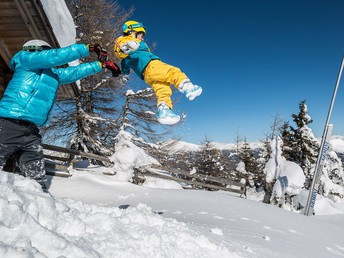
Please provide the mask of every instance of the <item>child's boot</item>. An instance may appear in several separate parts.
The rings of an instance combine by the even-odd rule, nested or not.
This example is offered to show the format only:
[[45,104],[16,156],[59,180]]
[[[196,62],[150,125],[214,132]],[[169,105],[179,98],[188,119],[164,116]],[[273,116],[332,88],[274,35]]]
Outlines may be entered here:
[[180,92],[184,93],[186,96],[190,101],[201,95],[202,92],[202,88],[200,86],[192,84],[190,80],[189,79],[185,79],[185,80],[181,82],[178,88]]
[[180,116],[174,113],[165,103],[162,102],[158,104],[158,111],[157,116],[159,123],[163,124],[172,125],[178,123],[180,119]]

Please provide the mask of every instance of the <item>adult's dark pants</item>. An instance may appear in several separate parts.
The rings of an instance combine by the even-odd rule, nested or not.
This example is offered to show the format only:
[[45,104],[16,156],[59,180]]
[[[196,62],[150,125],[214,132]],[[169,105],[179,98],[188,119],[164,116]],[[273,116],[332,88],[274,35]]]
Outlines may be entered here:
[[30,122],[21,120],[2,118],[0,116],[0,168],[2,169],[5,164],[7,159],[11,156],[14,157],[19,167],[21,175],[32,178],[40,183],[44,188],[46,180],[43,151],[41,144],[41,136],[38,127],[34,124]]

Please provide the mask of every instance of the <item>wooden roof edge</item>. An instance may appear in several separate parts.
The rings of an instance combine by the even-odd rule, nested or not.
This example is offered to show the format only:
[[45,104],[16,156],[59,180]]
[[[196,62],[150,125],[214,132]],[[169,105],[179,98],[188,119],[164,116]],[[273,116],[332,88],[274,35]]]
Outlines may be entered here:
[[10,61],[12,57],[12,56],[8,48],[1,38],[0,39],[0,54],[3,59],[8,67],[10,67]]

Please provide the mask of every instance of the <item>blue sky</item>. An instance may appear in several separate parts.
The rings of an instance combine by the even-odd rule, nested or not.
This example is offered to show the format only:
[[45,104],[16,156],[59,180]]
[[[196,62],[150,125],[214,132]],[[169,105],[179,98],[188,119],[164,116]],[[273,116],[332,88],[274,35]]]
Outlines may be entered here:
[[[250,142],[257,141],[264,138],[265,134],[270,131],[270,127],[276,114],[293,125],[291,114],[298,113],[298,103],[306,98],[310,116],[315,120],[310,126],[316,137],[321,137],[334,88],[344,52],[344,0],[261,0],[193,1],[119,0],[120,5],[126,9],[133,5],[136,9],[131,19],[143,22],[148,29],[145,39],[148,44],[157,43],[154,53],[160,57],[162,61],[180,67],[194,83],[203,86],[203,95],[191,102],[184,98],[174,106],[174,110],[179,113],[187,112],[186,122],[175,128],[175,134],[181,136],[182,140],[199,144],[206,137],[211,141],[229,143],[233,142],[238,132]],[[341,82],[335,104],[331,120],[334,125],[333,134],[344,135],[344,86]],[[180,92],[175,92],[174,97],[181,97]]]

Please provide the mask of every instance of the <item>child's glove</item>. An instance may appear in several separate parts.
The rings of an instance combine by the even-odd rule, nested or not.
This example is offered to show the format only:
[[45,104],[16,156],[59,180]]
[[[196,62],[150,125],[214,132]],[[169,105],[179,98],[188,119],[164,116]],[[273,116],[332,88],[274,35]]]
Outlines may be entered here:
[[132,51],[137,50],[139,47],[139,42],[135,41],[128,41],[126,44],[122,45],[120,49],[121,49],[121,50],[124,54],[128,54]]
[[107,51],[104,49],[98,44],[89,44],[88,47],[89,47],[89,51],[91,52],[95,52],[97,54],[98,58],[98,59],[100,62],[104,62],[107,61],[108,55]]
[[112,76],[114,77],[118,77],[121,73],[121,71],[118,65],[111,61],[104,61],[106,62],[102,62],[102,68],[104,68],[108,69],[112,72]]

